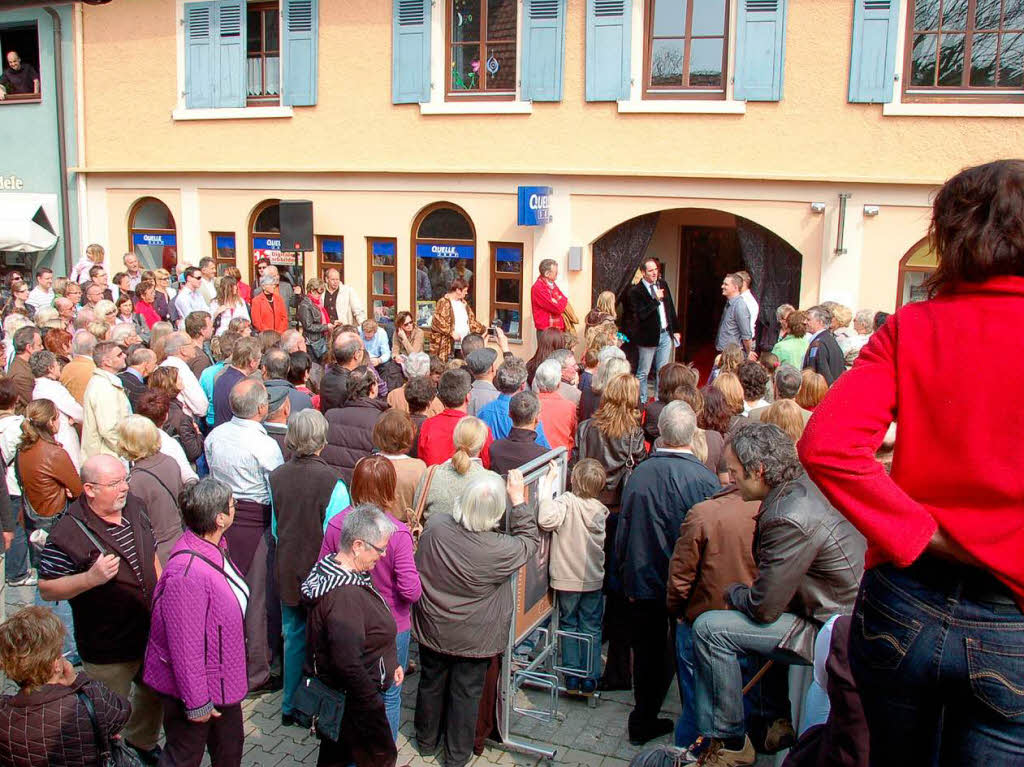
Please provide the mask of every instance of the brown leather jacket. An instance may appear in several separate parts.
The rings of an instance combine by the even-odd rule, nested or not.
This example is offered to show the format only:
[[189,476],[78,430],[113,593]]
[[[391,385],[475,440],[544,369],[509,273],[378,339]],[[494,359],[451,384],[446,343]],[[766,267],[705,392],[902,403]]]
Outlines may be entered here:
[[759,502],[743,500],[737,488],[731,485],[708,499],[692,507],[680,528],[669,567],[667,595],[667,606],[671,614],[684,617],[691,624],[705,611],[729,609],[725,601],[725,591],[735,583],[752,584],[757,572],[752,551]]
[[26,449],[20,449],[18,456],[18,468],[23,491],[34,511],[41,516],[48,517],[63,511],[69,500],[67,491],[71,492],[70,499],[76,498],[83,492],[82,483],[69,456],[62,446],[56,443],[41,439]]

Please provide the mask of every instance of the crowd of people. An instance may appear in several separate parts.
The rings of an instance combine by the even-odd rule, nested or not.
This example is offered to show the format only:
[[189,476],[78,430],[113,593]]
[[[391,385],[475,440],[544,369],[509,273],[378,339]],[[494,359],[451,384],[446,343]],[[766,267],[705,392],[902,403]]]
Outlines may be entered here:
[[[212,258],[170,274],[142,271],[133,253],[108,285],[102,247],[91,245],[69,279],[37,271],[31,291],[18,274],[9,278],[3,321],[8,363],[0,380],[0,472],[6,584],[36,587],[35,603],[0,623],[0,670],[20,688],[0,699],[0,763],[89,766],[115,750],[145,764],[239,766],[244,748],[242,701],[281,689],[281,726],[312,729],[320,739],[318,765],[395,765],[405,677],[418,673],[414,743],[422,754],[461,767],[495,737],[496,686],[513,616],[510,580],[550,534],[549,579],[559,608],[561,689],[581,698],[612,690],[633,690],[626,730],[636,746],[672,733],[672,763],[750,765],[758,754],[791,748],[787,764],[1002,763],[1023,747],[1017,667],[1023,652],[1021,529],[1011,462],[1012,419],[1004,401],[956,384],[966,370],[979,370],[1003,315],[1024,303],[1024,162],[970,168],[951,180],[935,199],[933,234],[941,264],[931,283],[935,299],[889,315],[824,304],[761,311],[747,273],[728,274],[711,370],[671,360],[680,338],[671,293],[654,258],[639,264],[639,280],[622,295],[601,294],[577,334],[569,301],[557,286],[557,263],[545,259],[531,294],[538,346],[529,361],[513,353],[502,330],[477,323],[461,277],[454,276],[426,334],[410,313],[366,318],[359,296],[335,272],[288,285],[269,262],[257,262],[258,291],[243,284],[236,269],[218,276]],[[529,500],[520,468],[558,447],[569,455],[568,488],[552,462]],[[794,665],[814,666],[799,723],[792,720],[788,670]],[[937,394],[945,410],[969,415],[971,431],[994,445],[964,441],[964,419],[933,417]],[[660,715],[674,678],[683,712],[675,721]]]

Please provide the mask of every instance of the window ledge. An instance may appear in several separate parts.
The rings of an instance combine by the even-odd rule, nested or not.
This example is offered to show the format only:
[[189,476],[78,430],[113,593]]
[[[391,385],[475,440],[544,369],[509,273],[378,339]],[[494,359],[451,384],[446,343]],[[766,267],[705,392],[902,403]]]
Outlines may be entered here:
[[461,115],[484,114],[533,114],[532,102],[510,101],[496,101],[492,102],[478,101],[460,101],[458,102],[426,102],[420,104],[420,110],[422,115]]
[[746,101],[722,100],[662,100],[618,100],[618,112],[623,113],[646,114],[746,114]]
[[1003,118],[1024,117],[1024,104],[962,103],[937,103],[915,102],[909,103],[896,101],[883,104],[883,116],[920,116],[943,117],[996,117]]
[[178,108],[172,111],[172,119],[185,121],[190,120],[217,120],[240,119],[281,118],[289,118],[293,116],[293,108],[289,106],[276,106],[272,107],[218,108],[189,109],[185,108]]

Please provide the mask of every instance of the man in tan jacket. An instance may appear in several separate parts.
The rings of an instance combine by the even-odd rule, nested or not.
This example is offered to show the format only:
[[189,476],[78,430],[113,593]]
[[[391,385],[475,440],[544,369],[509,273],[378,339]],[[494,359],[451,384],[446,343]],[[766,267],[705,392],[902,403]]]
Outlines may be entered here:
[[86,330],[79,330],[74,334],[72,342],[72,359],[64,367],[61,372],[60,381],[68,390],[79,404],[83,404],[85,391],[96,367],[92,357],[96,342],[95,336]]
[[123,350],[114,342],[101,342],[94,347],[93,356],[96,367],[85,391],[83,407],[84,413],[82,440],[82,457],[86,460],[100,454],[106,454],[118,457],[117,425],[131,414],[131,408],[121,380],[116,375],[125,368],[125,356]]

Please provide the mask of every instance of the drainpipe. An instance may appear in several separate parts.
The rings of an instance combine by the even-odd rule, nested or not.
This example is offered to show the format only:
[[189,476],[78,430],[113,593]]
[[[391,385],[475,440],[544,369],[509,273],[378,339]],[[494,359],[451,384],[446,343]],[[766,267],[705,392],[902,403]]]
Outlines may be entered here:
[[72,240],[69,191],[64,100],[64,82],[62,40],[62,27],[59,14],[51,7],[44,8],[53,21],[53,37],[58,143],[60,173],[61,215],[62,237],[66,274],[70,276],[73,266]]

